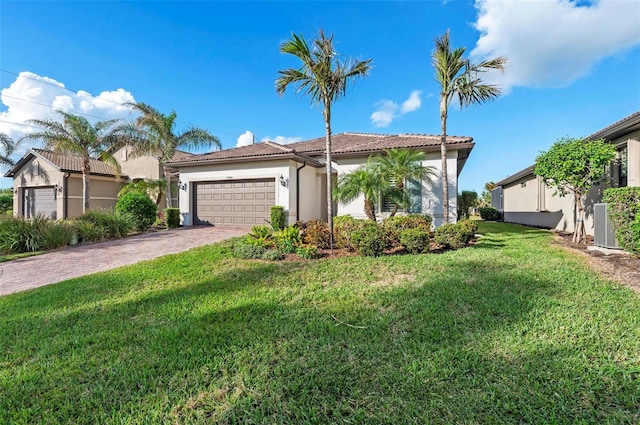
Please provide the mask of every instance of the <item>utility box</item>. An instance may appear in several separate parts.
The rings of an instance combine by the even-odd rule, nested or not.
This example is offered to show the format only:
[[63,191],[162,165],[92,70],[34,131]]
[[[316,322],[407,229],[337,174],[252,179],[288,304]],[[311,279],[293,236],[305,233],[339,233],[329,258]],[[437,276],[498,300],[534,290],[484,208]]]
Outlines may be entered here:
[[607,206],[609,204],[603,203],[596,203],[594,206],[594,241],[597,246],[608,248],[621,249],[621,248],[616,239],[614,229],[608,215]]

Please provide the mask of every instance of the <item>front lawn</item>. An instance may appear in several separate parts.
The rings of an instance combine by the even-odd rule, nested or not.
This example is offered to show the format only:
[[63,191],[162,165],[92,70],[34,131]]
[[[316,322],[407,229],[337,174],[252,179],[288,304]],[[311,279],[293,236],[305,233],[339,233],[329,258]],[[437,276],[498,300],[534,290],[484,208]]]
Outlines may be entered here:
[[583,260],[552,246],[550,233],[507,224],[481,223],[479,232],[485,234],[476,246],[446,253],[369,258],[355,257],[284,263],[236,260],[225,245],[214,245],[120,269],[0,298],[0,423],[460,423],[640,423],[640,298],[634,292],[599,279]]

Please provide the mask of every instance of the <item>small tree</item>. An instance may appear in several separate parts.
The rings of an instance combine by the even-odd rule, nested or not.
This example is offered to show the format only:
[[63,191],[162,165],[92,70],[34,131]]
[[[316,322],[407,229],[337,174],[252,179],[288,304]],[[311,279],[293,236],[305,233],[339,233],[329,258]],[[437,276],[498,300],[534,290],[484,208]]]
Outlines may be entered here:
[[606,174],[606,168],[616,156],[616,147],[601,140],[590,141],[584,138],[570,138],[566,137],[560,139],[547,151],[537,156],[534,173],[543,178],[546,184],[554,189],[554,193],[562,197],[573,193],[578,212],[574,228],[573,243],[586,242],[586,234],[584,226],[584,205],[587,192],[592,186],[601,182]]
[[491,193],[493,189],[497,187],[495,183],[492,181],[485,183],[484,189],[482,192],[478,201],[478,206],[481,207],[490,207],[491,205]]
[[477,206],[478,200],[478,194],[474,191],[462,191],[458,196],[458,220],[463,220],[469,218],[470,214],[470,209]]
[[336,200],[346,203],[353,201],[361,195],[364,197],[364,212],[370,220],[376,221],[375,208],[381,196],[390,196],[398,198],[398,189],[389,182],[379,171],[379,167],[369,161],[368,163],[347,174],[342,175],[338,180],[334,196]]

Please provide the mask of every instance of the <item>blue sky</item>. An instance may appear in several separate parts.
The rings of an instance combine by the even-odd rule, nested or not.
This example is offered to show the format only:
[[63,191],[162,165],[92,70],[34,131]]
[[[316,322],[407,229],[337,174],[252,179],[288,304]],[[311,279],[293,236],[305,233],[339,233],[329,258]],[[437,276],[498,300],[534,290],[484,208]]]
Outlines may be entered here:
[[[165,112],[176,111],[181,128],[193,125],[209,129],[221,139],[224,148],[234,147],[248,130],[259,140],[270,139],[284,143],[324,136],[321,109],[311,107],[308,99],[289,92],[280,98],[273,89],[278,70],[298,66],[296,59],[279,53],[279,46],[293,31],[312,39],[320,28],[334,33],[338,51],[347,56],[374,60],[371,76],[355,83],[334,109],[333,132],[418,133],[439,134],[438,88],[430,61],[434,38],[450,28],[453,46],[465,46],[473,59],[506,55],[510,60],[505,74],[487,77],[502,86],[505,94],[494,102],[465,109],[451,108],[448,124],[449,134],[472,136],[477,143],[460,177],[459,190],[482,190],[485,182],[500,179],[533,163],[535,156],[562,136],[586,136],[640,109],[640,2],[621,0],[576,3],[564,0],[526,1],[482,0],[469,1],[383,2],[42,2],[0,1],[0,131],[17,138],[30,129],[21,124],[30,118],[49,118],[56,107],[101,118],[132,118],[119,102],[144,101]],[[0,179],[0,187],[10,186],[9,179]]]

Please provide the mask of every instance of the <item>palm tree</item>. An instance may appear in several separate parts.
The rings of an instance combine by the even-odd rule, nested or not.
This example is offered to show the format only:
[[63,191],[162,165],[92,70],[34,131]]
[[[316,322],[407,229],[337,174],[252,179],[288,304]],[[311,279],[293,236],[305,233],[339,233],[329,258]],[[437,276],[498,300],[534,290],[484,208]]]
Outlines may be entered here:
[[281,53],[287,53],[299,58],[302,63],[301,67],[297,69],[291,68],[279,71],[280,77],[275,80],[277,94],[282,96],[289,85],[293,84],[297,86],[296,91],[310,96],[313,105],[322,105],[326,134],[327,209],[328,223],[330,231],[330,246],[333,247],[333,220],[331,164],[331,110],[333,103],[345,95],[350,81],[359,77],[366,78],[371,68],[371,59],[360,61],[349,59],[341,59],[334,47],[332,34],[327,37],[321,28],[318,37],[312,41],[311,48],[302,35],[292,34],[291,38],[281,44],[280,49]]
[[14,164],[10,157],[13,152],[15,148],[15,144],[11,138],[7,135],[3,133],[0,133],[0,165],[9,166],[13,166]]
[[[131,134],[135,135],[131,153],[133,156],[150,155],[156,156],[163,164],[172,159],[177,149],[195,149],[201,147],[212,147],[221,148],[221,143],[217,137],[204,129],[192,127],[181,133],[175,133],[177,114],[174,110],[168,115],[162,113],[148,104],[140,102],[138,103],[127,103],[133,110],[141,114],[135,121],[135,128],[131,128]],[[167,206],[171,206],[171,184],[167,182],[166,186]]]
[[62,117],[62,122],[51,120],[32,119],[27,122],[42,129],[26,135],[22,139],[41,140],[46,148],[56,152],[78,155],[82,157],[83,191],[83,213],[88,210],[90,201],[89,192],[91,167],[90,159],[95,158],[103,161],[112,166],[117,177],[120,171],[120,166],[113,155],[116,150],[127,143],[128,139],[125,126],[117,119],[99,121],[92,125],[86,118],[61,111],[55,112]]
[[[421,165],[426,157],[425,153],[407,148],[401,148],[399,149],[391,149],[385,150],[385,155],[378,155],[374,158],[379,166],[380,172],[387,181],[394,182],[398,192],[401,196],[399,204],[404,208],[410,204],[410,197],[406,185],[406,180],[431,181],[432,177],[436,175],[434,167]],[[394,216],[399,208],[396,202],[390,216]]]
[[500,95],[501,91],[499,87],[494,85],[483,84],[479,74],[492,69],[503,71],[507,61],[507,57],[500,57],[473,64],[468,59],[462,58],[466,50],[463,46],[452,50],[449,37],[449,30],[445,34],[435,39],[435,50],[432,55],[432,63],[435,69],[435,75],[440,87],[441,148],[444,223],[449,223],[449,206],[448,183],[446,156],[447,151],[446,142],[448,108],[453,98],[457,97],[461,108],[476,104],[481,104],[494,99]]
[[342,175],[338,180],[335,195],[336,200],[345,203],[351,202],[361,195],[364,195],[364,209],[365,213],[370,220],[376,221],[375,207],[382,196],[392,196],[397,195],[397,188],[390,184],[389,180],[383,176],[377,164],[370,161],[366,164],[346,174]]
[[167,184],[165,180],[159,179],[161,180],[141,180],[129,183],[123,186],[118,193],[118,198],[130,192],[140,192],[146,194],[152,198],[155,198],[156,207],[158,207],[166,189]]

